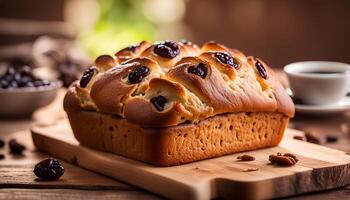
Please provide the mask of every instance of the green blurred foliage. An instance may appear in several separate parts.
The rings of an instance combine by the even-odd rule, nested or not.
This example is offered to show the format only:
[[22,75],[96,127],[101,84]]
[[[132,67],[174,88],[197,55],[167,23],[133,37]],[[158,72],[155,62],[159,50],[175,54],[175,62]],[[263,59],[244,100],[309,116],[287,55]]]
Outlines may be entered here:
[[143,0],[99,0],[100,8],[100,15],[93,30],[81,33],[79,36],[79,40],[92,56],[95,57],[102,54],[113,54],[118,50],[131,44],[139,42],[142,40],[147,40],[151,41],[154,40],[155,30],[155,26],[143,16],[142,8]]

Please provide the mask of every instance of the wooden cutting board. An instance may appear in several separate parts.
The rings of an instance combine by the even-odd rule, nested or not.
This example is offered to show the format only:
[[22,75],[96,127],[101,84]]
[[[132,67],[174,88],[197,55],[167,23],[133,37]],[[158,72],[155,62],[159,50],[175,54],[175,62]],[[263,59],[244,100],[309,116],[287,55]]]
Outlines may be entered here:
[[[241,153],[216,158],[173,167],[156,167],[109,153],[99,151],[80,146],[73,136],[69,124],[65,119],[53,125],[45,127],[33,127],[32,132],[33,141],[38,150],[45,152],[53,156],[73,163],[84,168],[94,171],[169,198],[174,199],[210,199],[218,197],[229,199],[235,198],[240,199],[261,199],[283,197],[344,186],[350,183],[350,156],[344,152],[305,142],[293,139],[292,136],[303,134],[293,129],[288,129],[280,145],[276,147],[246,152],[246,154],[255,156],[256,160],[248,162],[243,162],[236,159]],[[280,167],[269,164],[268,156],[277,152],[297,154],[299,161],[296,165],[289,167]],[[249,168],[258,168],[258,171],[244,172]]]

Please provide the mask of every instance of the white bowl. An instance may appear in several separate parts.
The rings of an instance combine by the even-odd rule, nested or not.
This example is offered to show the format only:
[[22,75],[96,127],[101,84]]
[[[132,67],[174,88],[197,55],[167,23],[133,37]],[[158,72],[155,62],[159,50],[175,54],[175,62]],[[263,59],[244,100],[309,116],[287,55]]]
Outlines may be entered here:
[[50,86],[40,87],[34,88],[36,87],[30,87],[11,89],[0,89],[0,117],[10,117],[27,116],[31,114],[36,110],[41,107],[45,106],[51,103],[55,98],[58,90],[62,85],[62,83],[58,81],[53,81]]
[[[305,62],[298,62],[289,64],[284,67],[284,70],[288,77],[290,88],[292,91],[294,97],[300,99],[303,103],[313,105],[327,105],[334,104],[340,101],[346,94],[349,90],[350,78],[350,65],[345,63],[322,61],[307,61]],[[314,71],[325,72],[331,72],[329,71],[340,72],[338,73],[309,73]]]

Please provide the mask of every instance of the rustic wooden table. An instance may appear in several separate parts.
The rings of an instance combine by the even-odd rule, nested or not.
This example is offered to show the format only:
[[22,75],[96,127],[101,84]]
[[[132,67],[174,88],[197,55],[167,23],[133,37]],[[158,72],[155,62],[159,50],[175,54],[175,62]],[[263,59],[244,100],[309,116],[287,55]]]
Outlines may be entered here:
[[[41,181],[36,179],[33,173],[33,166],[39,161],[49,156],[36,151],[32,143],[29,128],[35,124],[44,125],[55,123],[57,120],[65,117],[61,104],[64,93],[62,89],[54,102],[49,106],[38,111],[30,119],[18,119],[14,120],[0,119],[0,138],[6,141],[15,138],[22,143],[26,145],[27,149],[24,153],[24,156],[17,157],[9,154],[9,150],[7,145],[0,150],[0,154],[5,154],[5,159],[0,160],[0,199],[85,199],[102,199],[106,198],[125,199],[161,199],[161,197],[107,177],[89,171],[78,167],[66,162],[62,161],[65,168],[65,174],[57,181]],[[350,135],[349,131],[350,121],[350,112],[343,115],[324,118],[304,117],[297,116],[290,124],[291,127],[311,132],[323,138],[329,134],[335,135],[340,139],[335,143],[327,143],[321,138],[321,144],[334,148],[350,152]],[[350,186],[338,189],[288,198],[289,199],[350,199]]]

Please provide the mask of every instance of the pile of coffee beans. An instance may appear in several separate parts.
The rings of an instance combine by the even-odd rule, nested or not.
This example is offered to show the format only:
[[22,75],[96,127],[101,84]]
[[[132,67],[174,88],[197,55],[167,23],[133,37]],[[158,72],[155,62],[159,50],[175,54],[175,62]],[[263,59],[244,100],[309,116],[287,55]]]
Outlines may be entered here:
[[32,68],[28,66],[24,65],[25,66],[19,66],[15,67],[9,66],[4,74],[0,76],[0,88],[5,89],[11,89],[27,87],[39,87],[50,86],[52,82],[35,77],[32,71]]

